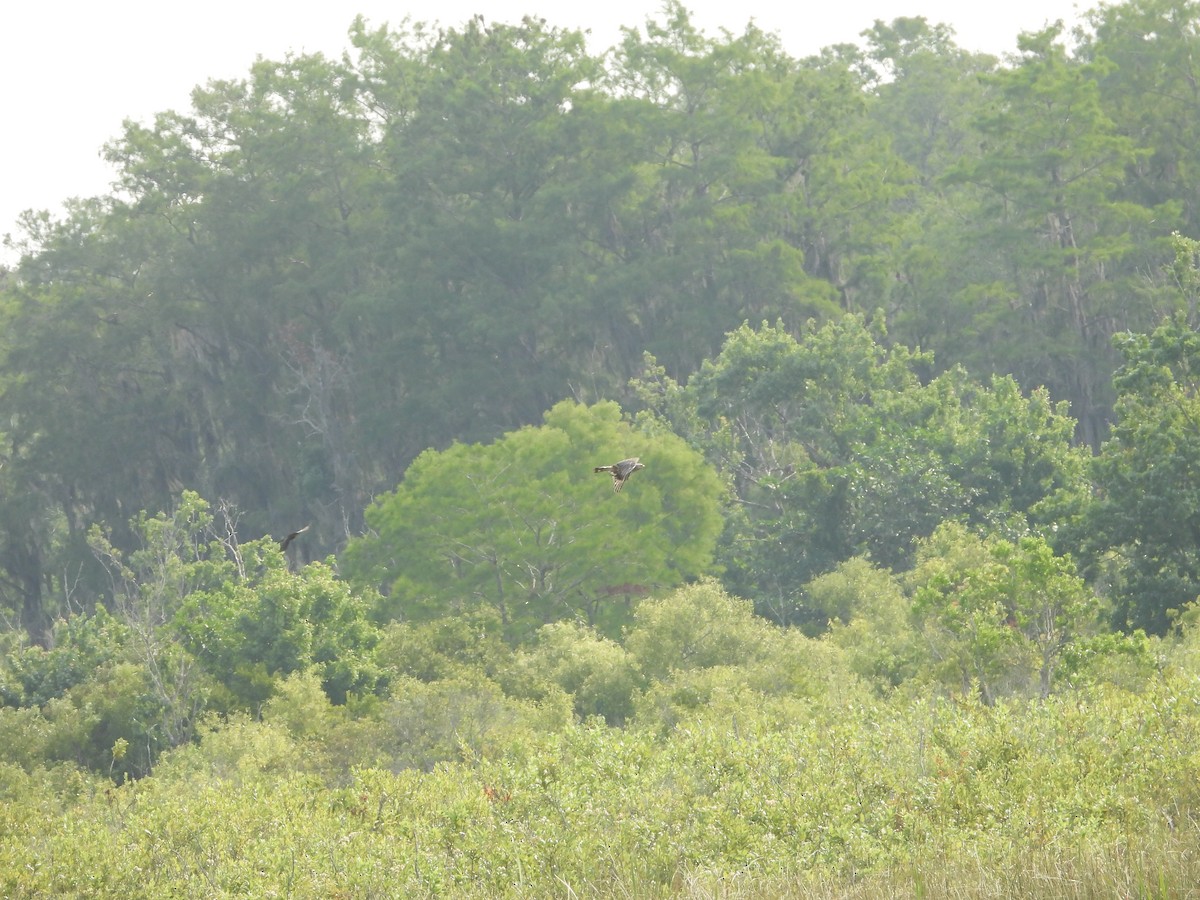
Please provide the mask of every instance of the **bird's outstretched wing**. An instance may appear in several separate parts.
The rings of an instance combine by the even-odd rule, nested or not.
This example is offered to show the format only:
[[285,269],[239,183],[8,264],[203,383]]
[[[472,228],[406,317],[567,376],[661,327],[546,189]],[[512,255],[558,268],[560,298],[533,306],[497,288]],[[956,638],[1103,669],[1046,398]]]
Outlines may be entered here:
[[309,530],[311,524],[306,524],[305,526],[295,531],[288,534],[280,543],[280,550],[286,552],[289,546],[295,538]]
[[636,471],[645,467],[637,457],[622,460],[614,464],[606,466],[598,466],[594,468],[594,473],[607,472],[612,474],[614,491],[619,492],[623,486],[624,482]]

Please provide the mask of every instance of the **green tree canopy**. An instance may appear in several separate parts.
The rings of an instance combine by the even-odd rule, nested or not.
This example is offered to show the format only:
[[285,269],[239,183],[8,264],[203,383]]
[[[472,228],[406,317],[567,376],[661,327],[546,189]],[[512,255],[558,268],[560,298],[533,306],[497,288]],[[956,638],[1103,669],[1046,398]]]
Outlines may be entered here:
[[181,604],[174,623],[183,643],[204,665],[213,678],[232,691],[239,704],[252,707],[272,695],[276,681],[296,672],[313,671],[332,703],[344,704],[351,693],[370,693],[377,688],[380,676],[372,654],[379,636],[368,618],[372,598],[350,589],[327,565],[315,561],[296,574],[276,564],[252,580],[226,581],[218,589],[191,593]]
[[934,671],[967,694],[975,686],[985,701],[991,703],[1002,693],[1029,691],[1035,683],[1039,696],[1049,695],[1064,652],[1071,642],[1096,632],[1100,602],[1076,573],[1072,559],[1055,555],[1045,539],[1027,535],[1014,541],[993,537],[979,538],[957,523],[947,523],[922,544],[917,564],[907,579],[913,592],[913,612],[934,660]]
[[[1200,485],[1195,474],[1200,471],[1200,332],[1181,312],[1149,334],[1120,334],[1115,343],[1126,361],[1113,379],[1118,395],[1113,433],[1095,459],[1092,470],[1097,493],[1087,510],[1081,539],[1092,571],[1112,596],[1116,626],[1161,634],[1170,627],[1172,613],[1200,596]],[[1183,248],[1189,257],[1198,249],[1193,241]]]
[[372,596],[350,590],[324,563],[312,563],[297,572],[291,571],[272,537],[241,543],[235,529],[236,515],[227,508],[214,517],[207,502],[193,492],[184,492],[175,509],[155,516],[140,514],[131,525],[142,541],[139,550],[125,555],[96,527],[90,541],[111,577],[112,602],[132,636],[125,643],[152,675],[164,706],[177,717],[176,732],[167,735],[175,742],[191,733],[192,719],[215,684],[227,689],[224,704],[252,708],[270,696],[277,680],[298,671],[315,670],[332,701],[343,703],[349,693],[374,691],[379,678],[371,654],[379,635],[366,616],[374,605]]
[[[576,617],[612,635],[628,620],[633,599],[711,571],[716,540],[721,530],[720,497],[724,487],[714,471],[678,437],[664,430],[633,427],[611,401],[589,407],[565,400],[546,412],[543,425],[511,432],[492,444],[456,444],[443,451],[429,450],[416,459],[395,491],[379,498],[366,513],[371,534],[352,542],[345,553],[347,570],[357,577],[381,584],[389,595],[381,611],[387,618],[418,619],[485,605],[499,610],[509,638],[525,639],[541,624]],[[639,455],[646,466],[618,493],[591,468]]]
[[916,539],[930,535],[944,519],[957,519],[1014,533],[1049,524],[1058,504],[1082,490],[1083,459],[1070,445],[1075,422],[1041,390],[1025,396],[1011,378],[998,378],[983,386],[958,369],[923,381],[932,363],[930,356],[886,344],[882,329],[854,315],[793,336],[782,326],[743,327],[729,334],[723,352],[680,386],[651,361],[639,388],[648,404],[733,477],[736,502],[721,550],[728,585],[758,601],[760,612],[821,628],[826,620],[803,609],[802,585],[847,559],[867,553],[876,564],[899,570],[911,564]]

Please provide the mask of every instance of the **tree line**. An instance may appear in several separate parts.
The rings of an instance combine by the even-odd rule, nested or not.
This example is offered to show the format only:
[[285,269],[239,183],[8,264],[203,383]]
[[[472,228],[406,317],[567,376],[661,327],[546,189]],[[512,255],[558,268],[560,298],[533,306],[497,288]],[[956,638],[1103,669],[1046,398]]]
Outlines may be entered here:
[[694,559],[589,587],[558,608],[602,619],[600,597],[623,584],[648,590],[711,571],[773,618],[817,632],[834,618],[807,598],[804,586],[858,555],[899,572],[915,565],[918,544],[949,519],[1014,540],[1028,530],[1075,557],[1111,601],[1115,625],[1161,632],[1197,590],[1195,555],[1178,523],[1187,523],[1191,340],[1195,319],[1194,246],[1172,234],[1200,234],[1194,199],[1198,117],[1191,59],[1200,7],[1193,3],[1141,0],[1091,10],[1077,35],[1056,26],[1020,37],[1007,60],[963,51],[947,28],[917,18],[874,23],[861,42],[797,60],[756,27],[714,38],[699,32],[677,2],[603,54],[588,54],[581,34],[536,21],[374,28],[356,20],[345,59],[306,55],[256,62],[244,78],[197,87],[189,111],[165,111],[148,124],[129,122],[105,150],[120,175],[111,195],[71,202],[64,216],[27,213],[15,242],[24,253],[2,286],[0,589],[10,621],[44,644],[60,616],[120,600],[90,532],[101,523],[114,549],[136,551],[138,511],[174,510],[184,489],[234,508],[242,537],[313,527],[295,549],[309,559],[380,539],[387,516],[371,500],[436,465],[421,453],[490,442],[538,422],[566,398],[588,410],[610,400],[640,414],[647,446],[676,434],[714,470],[725,491]]

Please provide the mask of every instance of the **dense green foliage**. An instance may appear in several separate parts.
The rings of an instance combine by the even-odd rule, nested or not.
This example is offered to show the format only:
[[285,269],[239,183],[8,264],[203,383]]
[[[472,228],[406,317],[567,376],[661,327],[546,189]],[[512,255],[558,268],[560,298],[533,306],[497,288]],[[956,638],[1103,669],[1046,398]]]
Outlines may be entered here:
[[759,602],[762,612],[822,629],[828,622],[802,602],[803,584],[841,562],[863,553],[889,568],[908,568],[918,538],[927,537],[943,521],[960,520],[980,529],[1016,534],[1046,526],[1077,501],[1086,462],[1071,443],[1074,421],[1041,390],[1024,397],[1011,377],[994,378],[984,387],[956,368],[922,381],[929,358],[900,347],[887,347],[858,319],[847,317],[795,339],[781,327],[741,328],[730,334],[721,352],[681,387],[651,360],[638,387],[645,402],[677,431],[705,450],[719,470],[729,473],[740,509],[730,517],[725,545],[728,584]]
[[[1191,60],[1200,38],[1200,5],[1186,0],[1132,0],[1097,8],[1069,43],[1060,26],[1021,36],[1005,61],[963,51],[948,30],[916,18],[874,23],[862,42],[796,61],[758,29],[708,38],[675,2],[603,56],[590,56],[581,35],[541,23],[351,29],[353,54],[256,62],[245,79],[198,87],[190,110],[127,125],[107,151],[122,175],[118,192],[24,218],[20,265],[0,275],[0,885],[4,896],[656,896],[1180,896],[1199,882],[1200,536],[1200,241],[1200,105]],[[593,468],[631,455],[646,463],[619,494]]]
[[[905,18],[864,31],[863,47],[837,47],[807,59],[791,59],[773,37],[752,27],[716,39],[697,32],[684,8],[673,3],[605,55],[589,55],[582,36],[535,20],[493,25],[479,19],[435,31],[408,22],[395,29],[352,26],[353,52],[341,60],[305,55],[258,62],[239,80],[212,82],[196,90],[191,108],[128,124],[106,150],[120,174],[119,191],[71,204],[61,218],[30,213],[12,244],[25,252],[0,285],[0,566],[6,604],[43,641],[68,598],[98,599],[105,580],[85,540],[89,526],[100,521],[130,548],[133,511],[167,508],[185,487],[239,508],[244,534],[284,533],[305,522],[314,524],[296,552],[319,559],[362,532],[370,499],[392,489],[417,455],[455,442],[482,443],[536,421],[562,399],[640,403],[629,378],[644,378],[645,353],[681,384],[713,358],[742,323],[774,322],[798,340],[807,321],[883,311],[874,325],[887,357],[913,352],[908,375],[966,398],[1011,376],[1023,391],[1069,404],[1077,442],[1095,451],[1106,437],[1116,398],[1111,376],[1121,357],[1109,346],[1116,332],[1150,333],[1167,313],[1191,313],[1171,275],[1171,232],[1200,233],[1194,194],[1197,119],[1187,70],[1196,42],[1197,6],[1182,0],[1139,0],[1100,8],[1072,42],[1056,27],[1017,40],[1017,53],[1003,61],[958,48],[947,28]],[[889,565],[912,554],[906,533],[867,519],[907,517],[862,508],[807,550],[785,586],[746,575],[733,583],[786,619],[795,605],[795,584],[865,546]],[[920,469],[950,448],[867,448],[890,460],[856,460],[847,450],[808,463],[830,476],[823,487],[798,476],[805,490],[831,492],[849,467],[912,483],[903,466]],[[938,499],[912,533],[973,502],[935,477]],[[812,528],[756,516],[741,531],[763,537],[790,530],[797,540]],[[770,551],[741,546],[721,557],[733,574]]]
[[[0,884],[5,895],[134,895],[450,896],[614,895],[879,896],[928,892],[969,896],[1182,896],[1194,885],[1200,700],[1194,630],[1156,666],[1093,669],[1093,680],[1040,703],[923,699],[915,691],[876,696],[840,669],[837,649],[764,622],[710,585],[642,606],[623,652],[647,687],[625,728],[565,720],[554,699],[519,700],[477,675],[406,684],[380,709],[331,706],[314,675],[289,677],[255,722],[242,715],[203,722],[198,741],[164,754],[153,776],[118,787],[70,767],[0,765]],[[565,640],[583,648],[594,639],[561,633],[533,653],[556,659]],[[529,663],[512,658],[506,678],[518,679]],[[584,650],[575,659],[600,661]]]
[[[1120,393],[1112,435],[1095,462],[1094,475],[1098,496],[1088,508],[1083,543],[1115,603],[1118,626],[1136,625],[1160,632],[1166,627],[1171,613],[1200,597],[1200,511],[1195,474],[1200,466],[1200,336],[1180,314],[1146,335],[1123,335],[1119,344],[1125,361],[1114,379]],[[1197,250],[1194,244],[1188,247],[1189,255]]]
[[[385,608],[394,619],[467,611],[478,604],[494,607],[510,637],[526,636],[543,623],[576,617],[615,636],[628,620],[630,599],[705,573],[711,567],[714,546],[721,529],[720,481],[695,450],[671,433],[637,433],[621,420],[617,404],[608,403],[586,408],[565,400],[546,413],[544,426],[512,432],[490,446],[456,444],[444,452],[428,451],[412,463],[396,492],[377,499],[366,515],[370,534],[351,543],[345,554],[348,572],[367,574],[387,583],[394,601]],[[613,496],[609,478],[585,478],[594,466],[641,454],[654,474],[652,479],[638,476],[635,489]]]

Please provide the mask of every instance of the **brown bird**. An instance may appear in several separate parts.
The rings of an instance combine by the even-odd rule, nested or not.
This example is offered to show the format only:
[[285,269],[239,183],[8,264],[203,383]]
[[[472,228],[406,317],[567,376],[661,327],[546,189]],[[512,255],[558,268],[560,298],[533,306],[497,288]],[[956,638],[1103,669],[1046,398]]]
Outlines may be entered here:
[[311,524],[308,524],[296,531],[288,534],[279,544],[281,551],[286,552],[288,547],[295,538],[309,530]]
[[619,493],[624,483],[636,470],[646,468],[639,461],[638,457],[623,460],[612,465],[594,467],[594,473],[608,472],[612,474],[614,490]]

